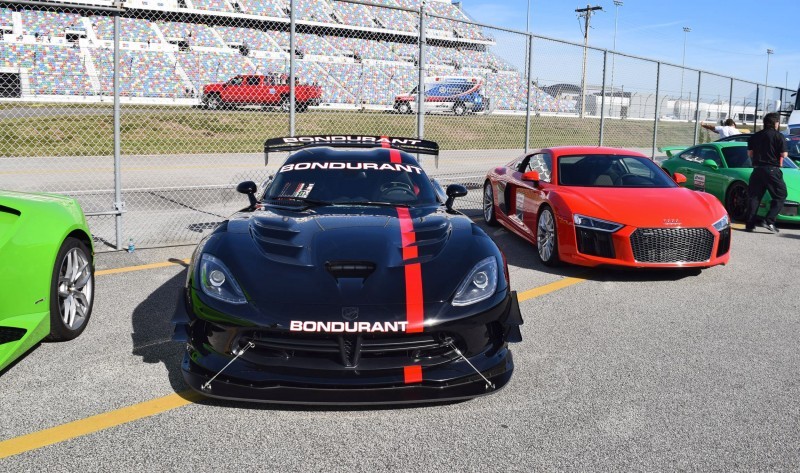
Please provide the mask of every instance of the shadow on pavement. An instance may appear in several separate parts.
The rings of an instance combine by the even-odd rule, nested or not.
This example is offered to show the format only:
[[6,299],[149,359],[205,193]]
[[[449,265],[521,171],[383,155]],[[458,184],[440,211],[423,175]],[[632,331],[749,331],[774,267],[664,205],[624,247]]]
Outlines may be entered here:
[[174,326],[171,321],[178,307],[183,307],[179,303],[186,278],[186,269],[168,280],[154,291],[134,309],[132,316],[132,336],[133,355],[141,357],[144,363],[163,363],[167,369],[171,386],[176,392],[180,393],[188,389],[182,378],[180,367],[184,348],[183,344],[171,341]]

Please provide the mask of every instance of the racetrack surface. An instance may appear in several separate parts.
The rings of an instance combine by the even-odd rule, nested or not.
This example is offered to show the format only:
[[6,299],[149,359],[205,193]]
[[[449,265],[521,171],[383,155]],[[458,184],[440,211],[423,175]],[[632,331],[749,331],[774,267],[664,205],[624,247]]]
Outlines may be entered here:
[[[97,471],[121,470],[248,471],[523,471],[546,470],[797,470],[800,466],[800,382],[800,350],[800,306],[793,283],[799,279],[800,228],[784,228],[780,235],[734,231],[731,264],[702,271],[623,271],[566,267],[551,269],[541,266],[531,246],[504,230],[484,227],[507,255],[513,286],[522,297],[524,341],[512,347],[517,368],[510,384],[499,392],[467,402],[420,407],[363,409],[292,408],[202,400],[0,460],[0,470]],[[0,441],[186,391],[178,369],[183,346],[169,341],[172,316],[185,275],[183,259],[191,256],[192,246],[99,255],[98,270],[174,260],[170,263],[138,271],[98,274],[95,311],[85,334],[73,342],[41,345],[0,376]],[[556,290],[541,295],[528,290],[544,286]],[[574,282],[570,285],[545,286],[559,281]]]

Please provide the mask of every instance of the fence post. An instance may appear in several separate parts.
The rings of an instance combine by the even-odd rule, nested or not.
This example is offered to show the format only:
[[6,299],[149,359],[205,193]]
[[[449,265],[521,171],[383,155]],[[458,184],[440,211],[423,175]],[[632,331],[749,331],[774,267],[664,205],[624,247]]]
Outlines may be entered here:
[[657,61],[656,89],[655,87],[655,112],[653,136],[651,156],[654,159],[657,148],[658,128],[659,121],[660,109],[659,93],[660,91],[660,69],[661,63]]
[[733,112],[732,110],[733,98],[734,80],[732,77],[730,80],[730,84],[729,101],[728,114],[727,118],[732,119]]
[[526,70],[527,92],[527,98],[525,128],[525,136],[524,153],[527,154],[529,149],[530,137],[531,113],[531,95],[532,89],[531,85],[532,61],[533,35],[528,34],[528,61]]
[[699,127],[700,102],[701,84],[702,72],[698,71],[697,95],[696,99],[695,120],[693,145],[696,145],[698,141]]
[[124,204],[121,193],[121,153],[120,130],[120,108],[119,69],[120,53],[119,49],[120,25],[119,12],[114,12],[113,39],[113,143],[114,165],[114,197],[116,240],[116,250],[123,249],[122,224],[122,213],[124,210]]
[[295,9],[294,0],[289,0],[290,16],[290,42],[289,85],[289,133],[291,137],[295,136],[295,59],[296,36]]
[[417,111],[417,135],[418,139],[424,139],[424,113],[425,87],[424,83],[425,75],[425,52],[426,46],[425,13],[425,2],[421,0],[419,11],[419,33],[418,84]]
[[758,114],[757,113],[758,106],[759,102],[759,98],[760,88],[758,84],[756,84],[757,89],[756,91],[756,95],[754,107],[754,111],[753,128],[752,132],[756,132]]
[[603,146],[604,135],[605,113],[605,106],[606,84],[606,77],[607,59],[608,51],[604,49],[603,56],[602,83],[601,88],[601,102],[600,119],[599,142],[599,146]]

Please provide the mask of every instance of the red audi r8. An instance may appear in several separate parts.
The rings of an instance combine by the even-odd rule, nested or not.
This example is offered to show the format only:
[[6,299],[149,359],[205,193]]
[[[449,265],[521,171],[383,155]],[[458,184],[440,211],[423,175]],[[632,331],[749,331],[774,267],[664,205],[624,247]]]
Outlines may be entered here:
[[[731,234],[729,218],[725,209],[714,196],[680,187],[647,156],[632,151],[606,147],[580,147],[570,146],[535,150],[489,172],[484,185],[483,200],[484,220],[490,225],[500,224],[535,245],[541,262],[549,266],[562,262],[585,266],[613,265],[631,267],[707,267],[728,263]],[[685,180],[685,176],[676,175],[676,181]]]

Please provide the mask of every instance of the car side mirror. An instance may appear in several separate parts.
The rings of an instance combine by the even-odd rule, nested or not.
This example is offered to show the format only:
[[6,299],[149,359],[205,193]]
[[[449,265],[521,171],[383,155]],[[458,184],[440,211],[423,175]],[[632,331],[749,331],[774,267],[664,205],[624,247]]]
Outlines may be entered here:
[[717,170],[719,166],[717,164],[714,160],[709,159],[705,159],[702,164],[707,167],[711,168],[713,170]]
[[522,176],[522,180],[524,181],[528,181],[533,182],[534,186],[538,186],[540,180],[540,176],[538,172],[539,171],[527,171],[529,172],[525,172]]
[[675,173],[674,176],[674,180],[678,185],[683,184],[687,182],[687,179],[685,175],[680,173]]
[[462,197],[467,195],[468,191],[463,185],[455,184],[449,184],[446,190],[446,194],[448,198],[445,203],[447,210],[452,210],[452,206],[454,202],[455,198]]
[[236,191],[247,195],[249,200],[251,210],[255,209],[257,202],[255,195],[257,190],[257,186],[255,182],[251,181],[244,181],[237,185]]

